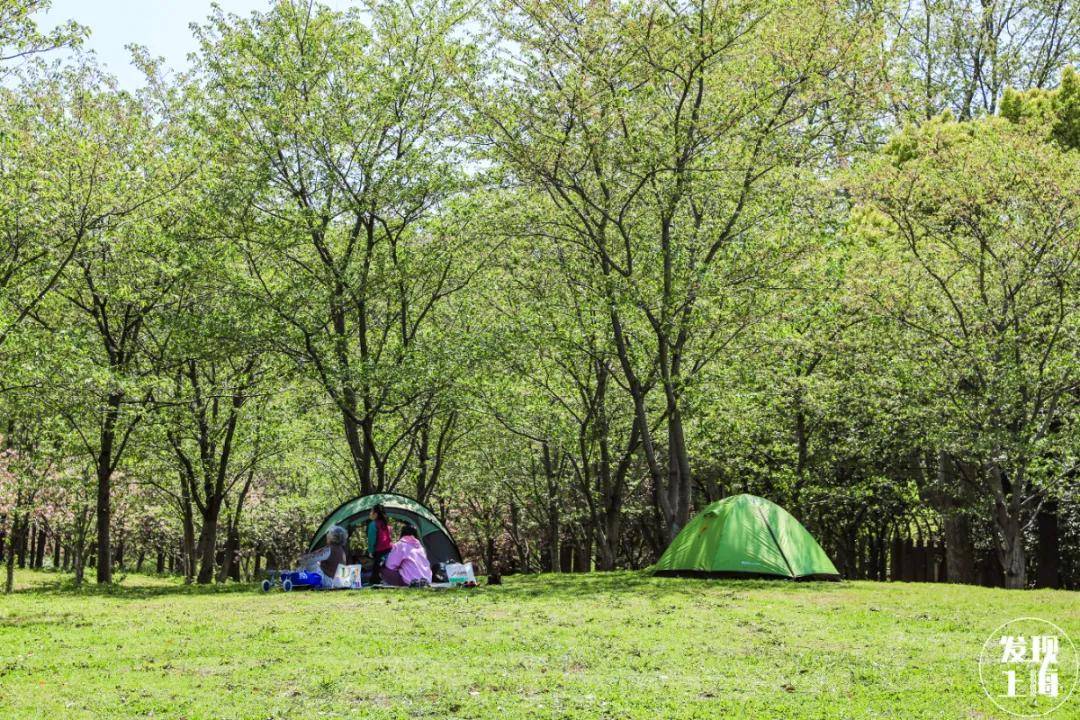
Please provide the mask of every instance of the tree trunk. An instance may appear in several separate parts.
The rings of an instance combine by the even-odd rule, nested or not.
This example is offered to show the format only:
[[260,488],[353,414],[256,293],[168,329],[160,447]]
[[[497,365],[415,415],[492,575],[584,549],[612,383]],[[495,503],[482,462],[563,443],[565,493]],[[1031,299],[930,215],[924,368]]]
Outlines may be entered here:
[[[193,508],[190,491],[186,479],[182,476],[182,495],[181,499],[182,513],[182,531],[181,550],[185,580],[186,585],[192,583],[194,579],[196,570],[196,553]],[[174,560],[170,557],[170,573],[175,570]]]
[[598,405],[598,425],[600,460],[596,475],[598,481],[601,510],[592,532],[596,550],[596,565],[599,570],[614,570],[617,563],[622,531],[622,513],[627,476],[633,464],[636,451],[640,444],[640,435],[636,418],[632,424],[629,438],[620,458],[613,471],[609,440],[610,430],[607,419],[606,400],[606,385],[608,371],[604,363],[597,363]]
[[1049,500],[1044,503],[1037,517],[1038,548],[1037,553],[1038,568],[1036,582],[1036,588],[1060,588],[1059,566],[1060,544],[1057,503]]
[[8,548],[6,566],[5,593],[10,594],[13,590],[13,581],[15,558],[16,546],[18,533],[14,530],[17,520],[17,514],[12,521],[12,530],[8,535]]
[[[937,452],[937,489],[926,494],[930,503],[942,515],[945,546],[945,567],[946,581],[950,583],[973,584],[977,582],[976,554],[972,536],[971,519],[965,514],[962,499],[962,485],[957,470],[961,469],[963,475],[973,482],[980,472],[978,467],[968,463],[962,463],[942,450]],[[927,456],[926,462],[929,467],[933,459]]]
[[566,573],[572,572],[573,568],[573,555],[574,549],[572,543],[565,543],[560,545],[557,565],[553,570],[557,572]]
[[[635,419],[640,434],[641,448],[649,470],[655,510],[660,522],[656,530],[656,544],[661,549],[669,543],[664,527],[672,514],[664,488],[664,475],[659,463],[646,408],[647,388],[643,387],[633,367],[627,340],[617,308],[616,299],[609,293],[609,318],[620,364],[627,382],[635,410]],[[610,274],[610,268],[605,267],[605,274]]]
[[561,554],[559,510],[557,505],[548,505],[548,526],[547,530],[548,540],[548,554],[547,563],[549,571],[554,572],[561,572]]
[[596,540],[597,554],[597,569],[607,571],[614,570],[617,562],[618,546],[621,533],[621,511],[614,507],[606,507],[602,520],[602,528]]
[[484,559],[484,569],[486,574],[490,575],[496,573],[495,566],[495,556],[496,550],[494,536],[489,533],[485,541],[483,557]]
[[216,502],[212,502],[207,506],[207,510],[204,516],[198,544],[201,555],[198,575],[196,580],[198,584],[208,584],[213,581],[214,575],[217,535],[220,508]]
[[528,563],[527,550],[522,540],[521,532],[520,509],[516,502],[510,501],[510,517],[509,530],[514,546],[516,561],[516,570],[526,572],[529,570]]
[[1002,548],[998,551],[1005,577],[1005,587],[1011,589],[1023,589],[1027,587],[1026,560],[1023,544],[1023,539],[1018,527],[1010,527],[1007,535],[1003,528],[1003,539]]
[[800,511],[802,489],[805,482],[806,471],[809,460],[809,443],[806,416],[803,407],[802,390],[796,392],[795,401],[795,436],[797,453],[796,462],[795,481],[792,494],[792,512]]
[[219,571],[217,581],[222,583],[231,578],[239,582],[239,534],[234,520],[230,518],[226,525],[226,541],[223,554],[223,561]]
[[943,525],[945,544],[945,554],[946,576],[947,582],[951,583],[974,584],[976,580],[975,565],[975,548],[972,540],[970,519],[965,515],[955,512],[943,517]]
[[18,530],[15,534],[17,559],[19,569],[25,569],[26,565],[26,554],[28,542],[29,527],[28,520],[24,520],[17,525]]
[[553,572],[560,572],[562,563],[560,549],[561,522],[557,482],[558,464],[553,458],[548,444],[544,443],[542,450],[545,478],[547,486],[547,503],[546,508],[549,570]]
[[592,571],[592,559],[593,533],[591,529],[586,529],[583,537],[579,543],[575,544],[575,550],[573,562],[573,572],[577,573],[588,572]]
[[240,547],[239,526],[245,502],[253,482],[256,469],[253,464],[248,472],[243,486],[237,497],[234,510],[229,520],[225,564],[227,568],[223,568],[222,576],[219,580],[223,582],[226,577],[230,577],[236,581],[240,581],[239,555]]
[[239,531],[237,527],[230,527],[229,534],[229,542],[231,543],[232,551],[228,576],[231,579],[236,582],[241,582],[241,568]]
[[670,544],[689,520],[691,492],[691,482],[688,457],[680,411],[675,400],[671,399],[668,406],[668,482],[666,490],[667,504],[663,513],[665,521],[664,534],[665,544]]
[[84,511],[77,520],[72,543],[74,575],[75,585],[81,585],[84,579],[84,575],[86,555],[86,532],[89,521],[88,512]]
[[1011,515],[999,509],[995,514],[997,542],[997,554],[1004,576],[1004,587],[1011,589],[1023,589],[1027,586],[1026,565],[1026,560],[1021,527],[1019,522]]
[[39,570],[43,568],[44,564],[44,560],[47,538],[47,534],[44,525],[39,528],[37,537],[36,552],[34,558],[34,567]]
[[371,460],[361,437],[361,431],[359,425],[353,416],[356,411],[356,402],[355,391],[346,390],[345,396],[350,412],[343,411],[343,422],[346,439],[357,475],[360,482],[360,495],[366,495],[375,492],[375,487],[372,481]]
[[[36,560],[39,536],[37,524],[30,524],[27,531],[28,552],[25,554],[29,556],[29,566],[32,570],[36,568]],[[23,565],[20,567],[25,567],[25,558],[23,558]]]
[[997,553],[1004,575],[1005,588],[1020,589],[1027,587],[1026,558],[1021,520],[1019,508],[1021,491],[1016,482],[1010,483],[999,466],[991,465],[986,471],[986,477],[994,496],[994,516],[997,541]]
[[96,462],[97,496],[96,500],[97,540],[97,560],[96,579],[99,584],[112,583],[111,511],[111,482],[114,461],[113,450],[116,434],[116,425],[123,396],[122,392],[117,391],[109,394],[106,405],[106,411],[101,430],[99,451]]

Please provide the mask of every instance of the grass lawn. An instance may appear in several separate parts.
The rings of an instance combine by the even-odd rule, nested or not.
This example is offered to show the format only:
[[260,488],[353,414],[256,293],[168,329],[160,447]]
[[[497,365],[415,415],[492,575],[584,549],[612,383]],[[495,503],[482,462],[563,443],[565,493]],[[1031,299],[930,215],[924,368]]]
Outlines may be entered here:
[[[263,595],[250,586],[193,589],[169,580],[130,576],[112,590],[75,590],[49,573],[18,572],[16,594],[0,598],[0,718],[349,718],[471,717],[516,718],[986,718],[1007,717],[984,696],[977,676],[982,642],[1003,622],[1029,614],[1052,620],[1080,642],[1080,594],[1057,591],[1020,592],[933,584],[811,583],[661,579],[638,573],[512,577],[501,587],[441,592],[401,590]],[[1050,716],[1067,720],[1080,717],[1080,697]]]

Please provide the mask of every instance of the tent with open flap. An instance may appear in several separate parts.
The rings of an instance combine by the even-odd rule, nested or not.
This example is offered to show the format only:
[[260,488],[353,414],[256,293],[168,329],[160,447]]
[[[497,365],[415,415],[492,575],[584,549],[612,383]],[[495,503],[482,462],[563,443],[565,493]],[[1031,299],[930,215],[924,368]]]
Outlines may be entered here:
[[461,563],[461,557],[458,547],[447,529],[425,505],[411,498],[393,493],[377,493],[357,497],[347,501],[330,513],[322,522],[309,543],[309,551],[314,551],[325,545],[325,538],[330,526],[340,525],[352,536],[355,528],[366,529],[369,512],[376,505],[382,505],[389,519],[410,523],[416,527],[432,567],[437,568],[440,563]]

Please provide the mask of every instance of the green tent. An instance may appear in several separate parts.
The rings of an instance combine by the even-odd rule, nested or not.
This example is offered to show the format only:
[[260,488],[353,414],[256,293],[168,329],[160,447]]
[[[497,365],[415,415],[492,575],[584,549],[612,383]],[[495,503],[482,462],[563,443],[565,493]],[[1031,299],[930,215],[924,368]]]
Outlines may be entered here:
[[780,577],[792,579],[822,579],[839,580],[840,576],[833,564],[817,542],[799,522],[781,507],[765,499],[747,494],[740,494],[713,503],[691,520],[680,532],[657,563],[655,570],[658,575],[713,577],[734,576]]
[[320,525],[309,544],[309,550],[316,550],[325,544],[325,536],[331,526],[336,525],[342,526],[351,536],[355,529],[366,530],[370,509],[376,505],[382,505],[387,515],[392,521],[407,522],[416,527],[421,540],[425,547],[429,559],[434,569],[440,563],[461,562],[461,556],[456,544],[446,528],[425,505],[409,497],[392,493],[379,493],[357,497],[345,502],[327,516]]

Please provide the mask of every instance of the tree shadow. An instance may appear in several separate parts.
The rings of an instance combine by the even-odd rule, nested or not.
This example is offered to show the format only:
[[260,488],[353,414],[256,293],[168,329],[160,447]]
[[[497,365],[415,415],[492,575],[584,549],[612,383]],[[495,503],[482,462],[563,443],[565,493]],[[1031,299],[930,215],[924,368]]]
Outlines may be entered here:
[[[504,576],[502,585],[494,586],[485,584],[486,578],[479,578],[480,584],[477,588],[448,591],[480,594],[496,599],[574,601],[602,596],[624,596],[629,594],[657,599],[674,596],[698,596],[704,594],[730,594],[753,591],[779,591],[798,595],[841,590],[845,584],[833,582],[795,582],[786,579],[734,578],[704,579],[700,578],[656,577],[649,570],[581,573],[564,573],[527,574]],[[71,576],[65,575],[49,579],[40,579],[33,585],[16,589],[13,594],[50,597],[104,597],[121,600],[144,600],[163,597],[171,597],[249,594],[262,594],[259,582],[247,582],[204,585],[185,585],[178,578],[154,576],[125,575],[111,585],[99,585],[89,580],[77,586]]]
[[88,579],[81,584],[76,584],[72,575],[63,575],[47,580],[41,580],[30,586],[15,589],[12,594],[51,597],[106,597],[120,599],[139,600],[169,596],[233,594],[258,590],[258,585],[254,583],[232,583],[208,585],[183,584],[178,578],[154,576],[121,576],[119,580],[111,584],[100,585]]
[[844,584],[833,582],[795,582],[787,579],[735,578],[707,578],[656,577],[649,570],[564,574],[521,575],[505,577],[503,586],[482,586],[505,597],[562,599],[572,601],[592,596],[632,594],[654,598],[676,595],[698,596],[704,593],[731,593],[753,591],[778,591],[799,594],[841,589]]

